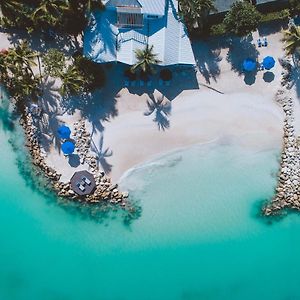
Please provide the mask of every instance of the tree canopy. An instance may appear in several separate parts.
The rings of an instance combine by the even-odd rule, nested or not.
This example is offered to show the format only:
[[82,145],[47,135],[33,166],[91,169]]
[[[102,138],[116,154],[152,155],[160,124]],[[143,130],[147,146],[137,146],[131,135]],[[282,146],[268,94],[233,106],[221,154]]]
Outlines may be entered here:
[[287,30],[283,31],[284,36],[283,39],[284,44],[284,48],[288,56],[289,55],[293,55],[297,53],[300,54],[300,26],[291,26],[289,30]]
[[216,9],[214,5],[214,0],[179,0],[179,7],[180,13],[189,29],[193,29],[195,27],[200,27],[201,30],[205,24],[207,17],[211,11],[216,11]]
[[26,28],[29,32],[34,31],[46,31],[50,29],[68,34],[77,35],[83,31],[87,24],[90,11],[94,9],[100,9],[104,7],[101,0],[25,0],[21,2],[16,0],[0,0],[0,7],[2,15],[2,23],[7,27],[21,28],[22,29]]
[[145,48],[144,50],[139,49],[135,50],[136,59],[137,61],[135,65],[130,70],[135,71],[139,69],[145,73],[152,73],[154,72],[153,67],[153,65],[161,63],[159,62],[161,61],[157,59],[157,54],[153,52],[154,45],[149,46],[148,43]]
[[261,19],[261,14],[256,10],[255,6],[250,3],[246,1],[236,1],[231,7],[230,11],[226,14],[223,22],[227,31],[236,35],[241,36],[246,35],[256,30],[259,23]]

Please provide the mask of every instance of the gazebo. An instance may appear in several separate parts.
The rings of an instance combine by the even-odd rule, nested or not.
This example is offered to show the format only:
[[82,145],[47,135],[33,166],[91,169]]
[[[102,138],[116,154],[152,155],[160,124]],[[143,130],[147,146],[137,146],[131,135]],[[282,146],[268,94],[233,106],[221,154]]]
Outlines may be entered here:
[[71,179],[71,187],[74,192],[81,196],[88,195],[92,193],[96,188],[96,184],[94,176],[89,172],[85,170],[81,171],[79,171],[74,173]]

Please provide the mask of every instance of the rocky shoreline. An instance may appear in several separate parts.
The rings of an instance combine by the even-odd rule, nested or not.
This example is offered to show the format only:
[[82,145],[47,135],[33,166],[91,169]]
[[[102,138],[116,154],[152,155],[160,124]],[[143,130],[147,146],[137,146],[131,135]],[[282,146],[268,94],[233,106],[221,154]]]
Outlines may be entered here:
[[283,146],[281,156],[280,170],[279,170],[277,187],[273,198],[270,203],[263,208],[263,213],[265,216],[278,215],[284,210],[289,209],[294,209],[300,211],[300,137],[296,136],[293,122],[294,118],[293,100],[291,97],[287,96],[285,90],[279,90],[276,96],[276,100],[282,107],[285,115],[283,131]]
[[24,130],[26,143],[25,144],[29,151],[33,164],[37,167],[42,170],[46,177],[50,182],[53,189],[58,196],[71,199],[72,200],[86,203],[95,204],[105,201],[111,204],[118,205],[125,209],[131,210],[132,208],[128,200],[128,192],[119,192],[117,184],[112,184],[110,178],[97,168],[97,164],[96,157],[89,156],[89,135],[86,131],[84,123],[78,123],[74,135],[75,138],[80,136],[79,143],[76,143],[80,158],[81,163],[86,162],[90,167],[90,171],[94,176],[96,184],[96,188],[92,195],[81,196],[77,195],[71,188],[70,182],[66,183],[60,181],[61,175],[55,170],[48,166],[45,160],[45,156],[42,152],[39,140],[39,133],[33,116],[28,109],[20,120],[20,123]]

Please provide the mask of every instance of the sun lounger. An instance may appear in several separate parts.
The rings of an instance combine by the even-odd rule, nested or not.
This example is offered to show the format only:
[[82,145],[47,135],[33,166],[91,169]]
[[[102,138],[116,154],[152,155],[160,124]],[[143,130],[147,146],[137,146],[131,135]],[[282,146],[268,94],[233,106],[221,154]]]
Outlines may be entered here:
[[262,47],[262,42],[260,38],[257,40],[258,47]]
[[136,85],[136,81],[131,81],[131,87],[135,87]]
[[169,80],[170,81],[166,81],[166,86],[170,86],[171,81]]
[[152,86],[152,81],[150,79],[147,83],[147,86],[150,87]]
[[129,87],[129,82],[128,81],[124,81],[124,85],[125,87]]
[[78,187],[80,191],[84,192],[85,191],[85,187],[80,183],[79,182],[75,185]]
[[263,40],[263,46],[267,47],[268,46],[268,42],[266,37],[264,37]]
[[87,185],[91,185],[91,182],[88,178],[84,177],[82,179]]
[[259,65],[259,70],[263,71],[264,69],[263,63],[262,61]]
[[140,80],[140,86],[143,87],[144,85],[144,81],[142,80]]
[[163,80],[160,79],[159,82],[159,86],[163,86]]

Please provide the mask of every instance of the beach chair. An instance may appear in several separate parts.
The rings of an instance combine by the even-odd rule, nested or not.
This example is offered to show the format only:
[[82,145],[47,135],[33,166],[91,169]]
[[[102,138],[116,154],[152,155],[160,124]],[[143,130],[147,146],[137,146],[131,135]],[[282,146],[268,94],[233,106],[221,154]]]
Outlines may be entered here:
[[144,85],[144,81],[142,80],[140,80],[140,86],[143,87]]
[[136,81],[134,80],[132,81],[131,82],[131,87],[135,87],[136,85]]
[[266,37],[264,37],[263,40],[263,46],[266,47],[268,46],[268,42]]
[[150,79],[147,83],[147,86],[150,87],[152,86],[152,81]]
[[91,182],[88,178],[84,177],[82,179],[87,185],[91,185]]
[[82,184],[78,182],[76,185],[82,193],[83,192],[85,191],[85,187],[82,185],[80,185]]
[[166,86],[170,86],[171,81],[169,80],[170,81],[166,81]]
[[125,80],[127,81],[124,81],[124,85],[125,87],[129,87],[129,81]]
[[163,80],[160,79],[159,82],[159,86],[163,86]]
[[263,71],[264,69],[263,62],[259,63],[259,70]]
[[257,40],[258,47],[262,47],[262,42],[260,38]]

